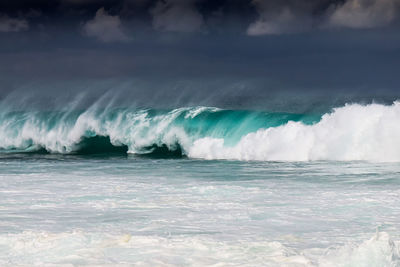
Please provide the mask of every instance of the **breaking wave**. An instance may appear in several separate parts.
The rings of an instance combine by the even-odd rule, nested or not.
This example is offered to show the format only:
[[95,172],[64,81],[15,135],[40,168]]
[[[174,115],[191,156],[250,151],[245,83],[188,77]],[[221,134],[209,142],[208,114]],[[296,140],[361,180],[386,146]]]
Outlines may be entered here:
[[350,104],[337,108],[326,114],[305,114],[273,113],[257,111],[225,110],[209,107],[194,107],[169,110],[101,108],[92,107],[81,111],[73,110],[52,112],[46,111],[3,111],[0,116],[0,148],[3,153],[48,153],[89,154],[130,153],[142,155],[154,155],[158,157],[177,157],[186,156],[191,158],[214,159],[276,161],[338,160],[343,161],[361,160],[374,161],[400,161],[400,102],[395,102],[391,105],[369,104],[370,105]]

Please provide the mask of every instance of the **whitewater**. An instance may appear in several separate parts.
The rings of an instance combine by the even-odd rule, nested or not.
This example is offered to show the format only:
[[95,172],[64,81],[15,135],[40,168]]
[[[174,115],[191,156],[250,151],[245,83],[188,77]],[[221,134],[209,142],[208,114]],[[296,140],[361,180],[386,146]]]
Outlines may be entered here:
[[400,265],[400,185],[399,180],[400,166],[394,163],[344,162],[263,162],[217,161],[186,159],[159,159],[117,155],[112,157],[48,154],[8,154],[0,156],[0,266],[297,266],[359,266],[394,267]]
[[351,103],[322,112],[293,113],[259,110],[233,110],[202,106],[165,109],[126,107],[98,102],[83,108],[70,103],[63,106],[37,109],[7,104],[3,100],[0,110],[0,266],[230,266],[351,267],[400,267],[400,101],[389,104],[367,104]]

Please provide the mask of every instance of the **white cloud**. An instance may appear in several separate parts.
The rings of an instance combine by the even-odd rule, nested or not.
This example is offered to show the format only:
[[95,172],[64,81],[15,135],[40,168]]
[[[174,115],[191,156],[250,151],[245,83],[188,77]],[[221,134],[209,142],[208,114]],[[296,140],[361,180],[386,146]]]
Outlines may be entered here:
[[114,16],[110,15],[106,12],[104,8],[100,8],[96,13],[95,17],[91,20],[85,23],[83,30],[84,34],[90,37],[94,37],[104,42],[125,42],[131,40],[123,31],[121,25],[121,21],[119,16]]
[[329,19],[329,25],[336,27],[363,28],[371,28],[383,26],[390,24],[395,18],[397,9],[396,6],[399,2],[399,0],[347,0],[344,4],[337,6],[332,14]]
[[158,30],[166,31],[185,32],[192,32],[199,31],[202,27],[204,23],[204,19],[202,15],[196,8],[195,4],[193,0],[167,0],[163,1],[158,1],[154,7],[149,11],[153,17],[153,27]]
[[15,18],[11,18],[6,15],[0,15],[0,32],[15,32],[24,31],[29,29],[29,24],[27,20],[23,19]]

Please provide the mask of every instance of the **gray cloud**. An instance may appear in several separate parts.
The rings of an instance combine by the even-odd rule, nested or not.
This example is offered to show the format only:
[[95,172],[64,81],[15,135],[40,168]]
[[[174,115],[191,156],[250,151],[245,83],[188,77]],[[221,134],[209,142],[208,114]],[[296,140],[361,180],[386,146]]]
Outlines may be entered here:
[[0,15],[0,32],[15,32],[24,31],[29,29],[29,24],[27,20],[25,19],[16,18],[12,18],[6,15]]
[[119,16],[113,16],[108,14],[104,8],[100,8],[96,13],[95,17],[84,24],[83,29],[84,34],[90,37],[94,37],[98,39],[103,42],[126,42],[132,39],[126,35],[123,31],[121,25],[121,21]]
[[399,4],[399,0],[347,0],[343,5],[338,5],[330,17],[329,22],[331,26],[339,27],[360,28],[370,28],[384,26],[389,24],[395,19],[397,11],[397,5]]
[[309,18],[305,17],[299,17],[292,12],[290,8],[284,8],[278,14],[274,14],[271,18],[270,16],[264,14],[260,14],[260,18],[249,26],[247,30],[247,34],[250,35],[279,34],[298,32],[307,29],[311,23]]
[[400,4],[400,0],[370,0],[318,1],[314,0],[306,1],[295,1],[289,0],[281,1],[253,0],[251,3],[256,9],[259,15],[258,19],[254,22],[250,24],[247,30],[247,35],[258,35],[285,34],[312,30],[313,28],[324,29],[331,27],[337,27],[358,29],[379,27],[388,25],[396,19]]
[[[48,28],[63,30],[69,25],[83,21],[87,22],[83,28],[84,35],[93,37],[105,42],[118,42],[130,40],[121,26],[121,19],[139,36],[141,30],[148,31],[150,27],[158,31],[183,32],[201,32],[205,30],[211,33],[221,33],[230,31],[245,32],[249,35],[274,35],[306,32],[315,30],[329,32],[333,28],[367,29],[391,26],[398,27],[396,23],[400,9],[400,0],[55,0],[51,1],[41,0],[20,0],[16,1],[0,1],[0,11],[5,16],[0,16],[0,31],[5,32],[26,30],[30,28],[34,30],[51,23]],[[43,15],[39,18],[27,16],[33,10]],[[98,9],[95,19],[89,16]]]
[[279,2],[263,0],[254,0],[250,2],[254,5],[260,17],[254,22],[250,24],[247,30],[247,35],[262,35],[281,34],[299,32],[309,30],[312,26],[313,19],[311,14],[316,5],[314,1],[309,1],[308,3],[300,1],[289,1]]
[[153,27],[158,30],[166,31],[183,32],[192,32],[199,31],[204,24],[204,19],[201,13],[197,9],[195,5],[195,1],[191,0],[167,0],[163,1],[158,1],[154,7],[149,11],[153,17]]

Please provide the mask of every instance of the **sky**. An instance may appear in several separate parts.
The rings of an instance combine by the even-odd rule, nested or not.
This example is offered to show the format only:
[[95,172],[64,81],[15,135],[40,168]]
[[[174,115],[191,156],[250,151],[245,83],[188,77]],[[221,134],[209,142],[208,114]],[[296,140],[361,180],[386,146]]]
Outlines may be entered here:
[[359,101],[392,101],[400,97],[400,0],[114,0],[16,0],[12,1],[0,1],[0,99],[15,92],[40,96],[75,96],[82,92],[99,95],[109,92],[122,95],[121,99],[137,102],[141,105],[161,103],[165,106],[194,105],[208,105],[245,108],[254,107],[267,108],[272,105],[292,106],[304,102],[318,103],[321,99],[329,99],[334,102]]

